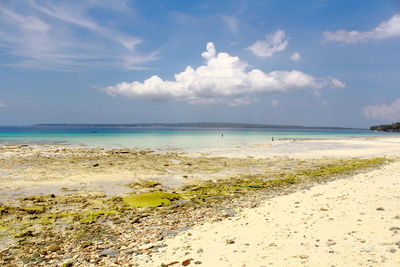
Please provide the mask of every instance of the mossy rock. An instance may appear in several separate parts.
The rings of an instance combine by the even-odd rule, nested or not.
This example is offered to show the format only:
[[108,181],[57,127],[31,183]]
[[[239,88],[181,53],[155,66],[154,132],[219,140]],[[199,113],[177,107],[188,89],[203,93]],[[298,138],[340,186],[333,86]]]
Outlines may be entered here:
[[21,207],[19,208],[20,210],[28,213],[29,214],[39,214],[45,212],[45,207],[43,206],[24,206],[26,207]]
[[83,218],[79,221],[84,222],[91,222],[95,221],[101,217],[106,217],[111,214],[117,214],[117,211],[113,210],[107,211],[101,210],[99,210],[88,214]]
[[157,192],[150,192],[152,193],[147,193],[131,195],[122,198],[122,201],[131,208],[140,208],[157,207],[169,205],[171,204],[171,201],[176,200],[180,198],[180,195],[175,193]]
[[132,188],[153,188],[161,185],[160,183],[156,181],[146,180],[140,180],[142,181],[134,182],[133,182],[126,184],[127,187]]
[[13,207],[7,206],[0,204],[0,216],[4,214],[6,214],[11,213],[9,212],[13,209],[11,208]]

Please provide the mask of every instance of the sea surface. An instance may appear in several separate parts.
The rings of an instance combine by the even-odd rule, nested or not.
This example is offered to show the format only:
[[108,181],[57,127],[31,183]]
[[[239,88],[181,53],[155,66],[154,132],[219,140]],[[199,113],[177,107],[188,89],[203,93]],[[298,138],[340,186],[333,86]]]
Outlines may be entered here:
[[373,137],[399,135],[395,133],[375,132],[367,130],[299,129],[277,128],[181,128],[168,128],[122,127],[77,126],[0,126],[0,144],[56,144],[72,146],[102,147],[109,148],[128,148],[151,149],[176,149],[178,150],[232,147],[272,143],[272,136],[276,139],[331,139],[361,137]]

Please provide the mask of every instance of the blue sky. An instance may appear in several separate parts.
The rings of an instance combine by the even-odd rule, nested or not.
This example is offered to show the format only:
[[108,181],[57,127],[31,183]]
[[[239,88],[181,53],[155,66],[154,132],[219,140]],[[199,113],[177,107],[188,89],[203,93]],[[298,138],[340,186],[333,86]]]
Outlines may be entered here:
[[0,1],[0,125],[22,125],[40,123],[126,123],[149,122],[237,122],[326,126],[363,127],[400,120],[400,1],[351,0],[247,1],[183,1],[176,0],[142,1],[42,1],[38,0],[16,1]]

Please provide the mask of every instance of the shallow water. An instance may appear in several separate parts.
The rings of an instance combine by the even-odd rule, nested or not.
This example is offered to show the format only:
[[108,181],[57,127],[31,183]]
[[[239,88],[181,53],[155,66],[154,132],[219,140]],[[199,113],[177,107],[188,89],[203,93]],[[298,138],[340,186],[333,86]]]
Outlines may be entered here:
[[99,127],[81,126],[77,127],[67,126],[37,126],[15,127],[6,127],[2,126],[0,129],[0,144],[56,144],[77,146],[81,145],[91,147],[121,148],[122,147],[130,148],[151,149],[176,149],[180,150],[212,148],[222,148],[253,145],[258,144],[267,144],[272,142],[272,136],[276,139],[330,139],[360,137],[389,136],[398,134],[394,133],[374,132],[367,130],[336,130],[314,129],[293,129],[265,128],[261,129],[237,128],[224,129],[212,128],[153,128],[131,127]]

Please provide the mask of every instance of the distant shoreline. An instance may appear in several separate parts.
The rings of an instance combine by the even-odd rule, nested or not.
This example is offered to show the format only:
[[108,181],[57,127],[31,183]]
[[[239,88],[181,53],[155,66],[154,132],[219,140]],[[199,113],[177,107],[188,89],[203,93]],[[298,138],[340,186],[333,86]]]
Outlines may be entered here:
[[199,123],[144,123],[122,124],[95,124],[97,123],[89,124],[70,123],[42,124],[36,124],[31,126],[62,127],[121,127],[144,128],[204,128],[246,128],[259,129],[263,128],[290,129],[315,129],[338,130],[364,130],[369,131],[365,128],[357,128],[335,127],[313,126],[284,125],[255,124],[243,123],[213,123],[201,122]]

